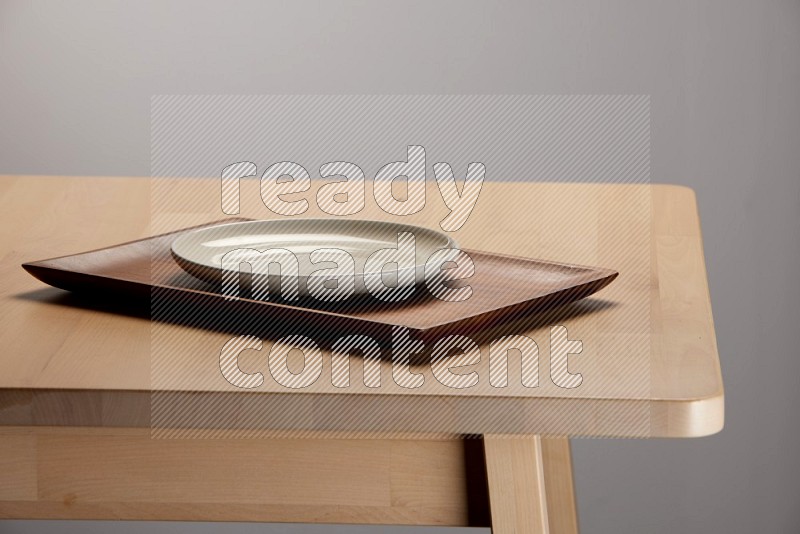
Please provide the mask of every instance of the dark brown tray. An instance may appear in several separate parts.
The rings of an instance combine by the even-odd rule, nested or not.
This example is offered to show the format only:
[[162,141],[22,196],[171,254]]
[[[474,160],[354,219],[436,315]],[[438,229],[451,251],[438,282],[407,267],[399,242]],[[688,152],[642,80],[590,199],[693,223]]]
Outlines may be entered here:
[[105,297],[112,294],[151,300],[154,319],[169,319],[176,314],[207,317],[225,318],[225,323],[240,320],[250,323],[256,320],[268,331],[299,327],[320,327],[340,334],[343,330],[383,336],[390,332],[392,326],[405,326],[413,333],[423,337],[449,332],[463,333],[578,300],[594,293],[609,284],[619,273],[608,269],[581,266],[467,250],[475,265],[475,273],[468,283],[473,287],[473,296],[464,302],[447,302],[430,297],[426,288],[418,288],[419,297],[400,303],[385,303],[370,299],[351,299],[344,303],[320,307],[318,301],[290,304],[246,299],[226,300],[215,288],[188,275],[173,261],[170,251],[171,243],[179,231],[78,254],[22,264],[28,272],[45,283],[63,289]]

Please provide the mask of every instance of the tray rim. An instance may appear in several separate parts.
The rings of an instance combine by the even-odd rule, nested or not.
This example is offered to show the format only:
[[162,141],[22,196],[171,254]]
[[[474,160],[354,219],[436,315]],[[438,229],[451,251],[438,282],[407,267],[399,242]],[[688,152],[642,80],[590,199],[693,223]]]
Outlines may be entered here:
[[[544,299],[552,298],[566,291],[589,291],[577,299],[569,300],[573,302],[588,297],[610,284],[620,274],[616,270],[605,268],[533,258],[528,258],[500,253],[464,249],[469,254],[486,255],[501,259],[535,263],[562,268],[586,270],[587,276],[578,283],[535,298],[511,302],[505,305],[463,316],[455,320],[443,321],[422,328],[403,325],[412,333],[424,334],[476,320],[481,317],[499,313],[508,314],[513,313],[514,309],[532,305]],[[125,246],[149,241],[217,224],[222,221],[213,221],[193,226],[77,253],[23,263],[20,267],[45,284],[62,289],[70,290],[54,284],[38,275],[54,271],[85,279],[100,279],[144,291],[163,290],[192,294],[204,298],[216,300],[225,300],[221,294],[204,290],[174,286],[158,283],[149,283],[67,269],[49,264],[55,261],[101,252]],[[354,323],[360,323],[364,326],[371,325],[383,328],[397,326],[397,322],[372,319],[323,309],[292,305],[279,302],[240,298],[237,302],[286,310],[293,313],[310,314],[319,314]],[[258,220],[241,217],[226,218],[225,222],[243,222]]]

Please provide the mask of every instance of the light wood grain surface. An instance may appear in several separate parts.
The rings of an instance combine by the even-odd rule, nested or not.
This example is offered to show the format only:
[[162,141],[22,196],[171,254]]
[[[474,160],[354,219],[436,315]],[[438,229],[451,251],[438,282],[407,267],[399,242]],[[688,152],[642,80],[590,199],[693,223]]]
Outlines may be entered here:
[[255,439],[165,440],[151,439],[150,430],[141,428],[1,427],[0,432],[0,518],[118,519],[348,523],[468,526],[466,469],[463,443],[459,440],[387,440]]
[[489,485],[489,495],[493,532],[497,534],[510,534],[518,532],[527,532],[541,534],[550,534],[542,445],[541,437],[512,438],[498,438],[490,435],[485,437],[484,444],[486,451],[487,477]]
[[[454,236],[462,246],[479,250],[611,268],[620,271],[620,278],[593,298],[544,318],[538,317],[482,335],[482,361],[473,367],[482,379],[476,387],[460,390],[444,388],[427,372],[425,387],[412,390],[393,384],[389,367],[383,368],[384,386],[374,390],[363,385],[357,366],[352,367],[351,388],[334,388],[330,380],[330,354],[324,351],[326,375],[306,390],[289,392],[270,380],[249,399],[264,411],[263,428],[280,421],[266,409],[275,395],[335,431],[515,433],[564,435],[692,437],[715,433],[723,425],[723,392],[694,193],[682,187],[653,185],[487,183],[469,221]],[[110,178],[7,176],[0,178],[4,223],[0,240],[3,252],[0,270],[0,424],[143,426],[149,425],[152,391],[207,395],[207,403],[235,393],[219,372],[219,351],[231,333],[205,331],[178,324],[153,324],[146,318],[87,303],[38,282],[20,268],[23,262],[76,253],[220,218],[218,181],[213,179],[171,180],[167,185],[144,178]],[[513,358],[510,362],[508,388],[491,388],[488,378],[488,345],[494,336],[523,332],[540,346],[540,388],[523,388]],[[549,378],[549,325],[566,325],[571,339],[583,340],[583,353],[570,358],[570,372],[581,372],[584,382],[576,389],[560,389]],[[425,210],[402,221],[435,228],[447,211],[434,187]],[[258,199],[258,182],[242,185],[242,216],[264,218],[272,216]],[[360,425],[358,415],[372,409],[380,402],[384,413],[404,413],[367,428]],[[250,372],[265,370],[264,353],[244,353],[239,363]],[[409,424],[409,412],[418,414],[417,422],[434,412],[440,417],[425,428]],[[388,217],[369,203],[359,218],[372,219]],[[154,373],[168,360],[172,373]],[[320,216],[313,203],[306,217]],[[476,411],[485,417],[476,423]]]
[[491,527],[493,532],[576,534],[578,529],[568,440],[532,437],[487,436],[483,438],[420,440],[398,439],[245,439],[220,436],[216,439],[167,440],[152,439],[148,429],[93,427],[0,427],[0,518],[237,521],[386,524]]

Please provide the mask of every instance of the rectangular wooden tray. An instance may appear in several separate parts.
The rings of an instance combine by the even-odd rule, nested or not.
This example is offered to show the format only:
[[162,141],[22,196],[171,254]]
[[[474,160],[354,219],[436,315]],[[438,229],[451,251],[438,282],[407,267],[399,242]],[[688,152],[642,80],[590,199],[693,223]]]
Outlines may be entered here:
[[171,241],[183,230],[88,252],[22,264],[29,273],[49,285],[102,298],[119,296],[142,300],[151,299],[151,316],[157,320],[189,322],[196,326],[229,328],[239,322],[247,323],[251,334],[254,321],[262,326],[265,334],[311,327],[333,332],[339,335],[344,331],[383,337],[391,332],[392,326],[405,326],[414,334],[424,338],[449,333],[464,333],[522,317],[584,298],[607,286],[619,274],[612,270],[466,250],[475,264],[475,274],[468,281],[473,290],[472,296],[464,302],[448,302],[431,297],[426,288],[418,288],[419,297],[400,303],[383,303],[375,300],[351,299],[344,303],[322,306],[317,302],[304,302],[298,305],[247,299],[227,300],[213,287],[186,274],[173,260],[170,253]]

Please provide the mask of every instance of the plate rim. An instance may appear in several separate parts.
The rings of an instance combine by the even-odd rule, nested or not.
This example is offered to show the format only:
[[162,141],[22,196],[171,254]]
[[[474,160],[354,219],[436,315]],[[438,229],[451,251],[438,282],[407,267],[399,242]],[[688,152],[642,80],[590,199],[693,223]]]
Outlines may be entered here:
[[[416,230],[443,238],[447,244],[437,249],[453,249],[462,250],[457,241],[445,232],[418,225],[370,219],[344,219],[322,218],[300,218],[298,219],[258,219],[234,221],[190,229],[179,233],[170,244],[170,251],[173,258],[183,269],[187,270],[182,262],[186,262],[196,268],[208,270],[214,270],[221,274],[222,270],[221,265],[213,265],[199,262],[177,251],[176,246],[183,240],[202,233],[229,226],[244,226],[275,223],[326,223],[333,222],[346,224],[351,223],[371,223],[386,226],[391,226]],[[306,281],[316,278],[328,278],[329,275],[315,273],[326,270],[324,267],[307,274],[299,275],[299,279]],[[421,263],[415,257],[415,266],[408,268],[400,269],[398,273],[404,273],[410,271],[416,272],[425,268],[426,262]],[[355,278],[360,278],[380,276],[381,272],[363,271],[355,271]],[[198,276],[190,271],[186,271],[193,276]],[[419,282],[415,281],[413,286]]]

